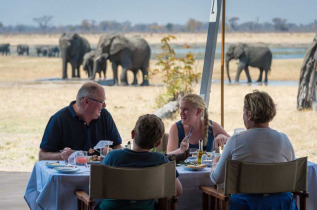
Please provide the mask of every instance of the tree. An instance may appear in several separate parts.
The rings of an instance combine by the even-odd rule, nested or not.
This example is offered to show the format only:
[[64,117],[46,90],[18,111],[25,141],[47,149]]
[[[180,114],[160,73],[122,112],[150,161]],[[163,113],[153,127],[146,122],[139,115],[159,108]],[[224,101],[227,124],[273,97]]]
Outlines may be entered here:
[[166,27],[167,31],[170,32],[173,30],[173,24],[171,23],[167,23],[165,27]]
[[231,17],[230,19],[229,17],[228,23],[229,21],[230,28],[234,31],[235,31],[239,28],[237,27],[238,25],[237,21],[240,19],[237,17]]
[[0,28],[2,28],[4,26],[2,22],[0,22]]
[[316,51],[317,43],[317,33],[316,35],[304,58],[303,64],[301,68],[300,75],[299,85],[297,99],[297,109],[299,110],[310,109],[317,105],[316,91],[317,73],[317,49]]
[[203,25],[202,22],[198,21],[194,20],[196,19],[191,18],[187,21],[186,25],[187,29],[187,31],[194,32],[197,30],[199,30],[202,26]]
[[272,21],[274,25],[276,31],[288,31],[288,27],[286,23],[287,21],[286,19],[278,18],[276,17],[275,19],[274,17]]
[[80,26],[81,29],[85,31],[89,31],[90,29],[90,24],[88,20],[84,19],[83,21],[82,19],[82,22]]
[[[163,73],[163,81],[166,86],[166,93],[160,94],[156,99],[156,103],[158,107],[160,107],[170,101],[178,100],[179,96],[183,96],[193,91],[192,86],[197,83],[201,75],[200,73],[194,73],[193,67],[195,63],[195,56],[191,53],[186,54],[183,58],[176,58],[176,54],[174,50],[170,45],[171,39],[176,39],[176,37],[172,35],[167,36],[162,38],[160,43],[162,44],[161,48],[163,52],[159,54],[158,53],[156,66],[159,68],[154,69],[152,73],[154,75],[158,73]],[[190,48],[190,46],[186,45],[185,48]]]
[[33,22],[34,20],[37,24],[38,23],[40,29],[45,33],[47,29],[49,22],[52,20],[53,16],[48,16],[46,15],[41,17],[35,18],[33,18]]

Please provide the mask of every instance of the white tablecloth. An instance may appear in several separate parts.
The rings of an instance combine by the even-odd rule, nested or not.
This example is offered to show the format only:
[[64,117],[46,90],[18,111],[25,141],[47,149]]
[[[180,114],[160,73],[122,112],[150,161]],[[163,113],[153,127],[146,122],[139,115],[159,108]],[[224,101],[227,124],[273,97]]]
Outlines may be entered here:
[[[74,194],[74,189],[81,189],[88,192],[89,180],[89,168],[79,167],[82,171],[80,173],[72,174],[61,174],[52,169],[47,168],[45,165],[46,161],[39,161],[34,166],[24,197],[26,201],[31,209],[48,209],[52,210],[56,209],[77,209],[77,200]],[[183,187],[183,194],[180,196],[178,204],[178,209],[182,210],[191,209],[202,209],[202,196],[199,190],[200,185],[211,185],[209,174],[210,168],[194,172],[184,170],[182,167],[176,167],[180,175],[179,178]],[[308,162],[308,187],[309,197],[307,201],[307,210],[313,210],[317,209],[317,165],[314,163]]]

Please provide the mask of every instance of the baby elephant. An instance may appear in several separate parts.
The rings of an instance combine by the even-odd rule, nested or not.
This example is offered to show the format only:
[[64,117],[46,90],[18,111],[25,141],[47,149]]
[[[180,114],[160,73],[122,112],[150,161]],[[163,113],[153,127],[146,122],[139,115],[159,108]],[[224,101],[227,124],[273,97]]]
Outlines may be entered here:
[[[87,70],[88,77],[90,78],[93,72],[93,68],[95,57],[96,52],[97,51],[93,50],[84,55],[83,62],[83,68],[86,72]],[[97,67],[96,69],[96,73],[99,73],[99,77],[101,80],[101,73],[102,71],[105,79],[106,77],[107,60],[106,56],[101,56],[97,63],[96,62]]]

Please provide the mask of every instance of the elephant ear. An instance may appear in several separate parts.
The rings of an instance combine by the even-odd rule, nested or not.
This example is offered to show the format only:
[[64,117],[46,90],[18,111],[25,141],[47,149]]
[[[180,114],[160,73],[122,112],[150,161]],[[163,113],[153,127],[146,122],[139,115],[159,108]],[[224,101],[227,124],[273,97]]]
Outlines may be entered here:
[[125,38],[121,36],[116,36],[118,37],[114,38],[111,44],[110,51],[110,55],[113,55],[119,52],[125,48],[127,47],[127,42]]
[[234,51],[234,56],[236,59],[240,57],[244,52],[243,47],[241,44],[237,44],[239,45],[235,46]]

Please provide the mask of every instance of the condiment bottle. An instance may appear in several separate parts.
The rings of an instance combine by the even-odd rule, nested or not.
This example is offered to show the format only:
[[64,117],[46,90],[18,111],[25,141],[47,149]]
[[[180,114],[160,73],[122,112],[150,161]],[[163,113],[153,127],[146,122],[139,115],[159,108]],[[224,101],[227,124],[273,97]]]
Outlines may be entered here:
[[199,148],[198,155],[198,159],[197,163],[200,164],[201,164],[201,160],[203,153],[203,140],[199,140]]

